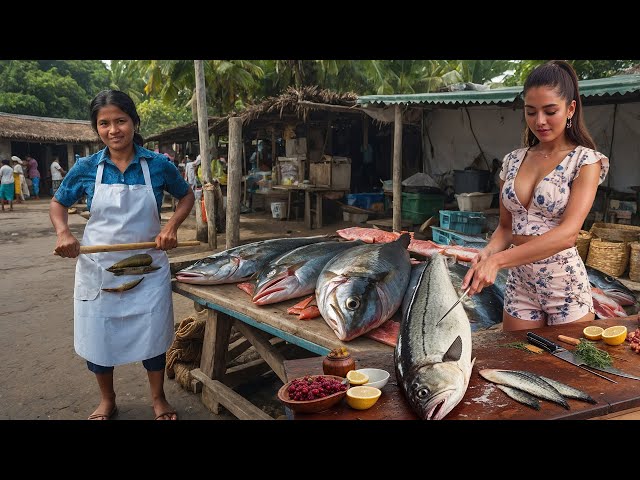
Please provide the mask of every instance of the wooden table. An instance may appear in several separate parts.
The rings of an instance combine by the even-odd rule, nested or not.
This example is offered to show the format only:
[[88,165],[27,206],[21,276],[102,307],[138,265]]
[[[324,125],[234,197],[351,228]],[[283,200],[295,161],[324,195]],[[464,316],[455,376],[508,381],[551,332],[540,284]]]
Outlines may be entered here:
[[[499,346],[514,342],[526,342],[526,331],[513,332],[496,332],[492,335],[483,335],[484,341],[478,346],[474,335],[472,356],[476,358],[468,388],[461,402],[447,415],[446,419],[459,420],[529,420],[610,418],[640,410],[640,381],[628,379],[610,374],[604,374],[615,380],[617,384],[609,382],[555,357],[548,353],[534,354],[522,350]],[[494,385],[481,378],[477,371],[490,368],[530,371],[573,386],[586,392],[599,403],[594,405],[580,401],[568,399],[570,410],[548,401],[540,400],[541,409],[537,411],[512,400]],[[334,407],[323,412],[312,414],[298,414],[287,410],[287,417],[298,420],[352,420],[356,419],[395,420],[417,419],[397,385],[392,352],[357,352],[355,356],[356,368],[381,368],[390,372],[391,376],[379,400],[372,408],[363,411],[351,409],[344,401]],[[591,324],[603,326],[625,325],[630,333],[639,327],[637,320],[629,321],[622,318],[612,321],[582,322],[536,329],[535,332],[569,349],[574,348],[557,340],[558,334],[581,338],[584,327]],[[600,341],[596,346],[618,357],[613,360],[614,367],[640,377],[640,355],[632,352],[627,343],[615,347],[609,346]],[[287,381],[308,374],[322,374],[322,358],[310,358],[284,362]]]
[[[286,380],[284,365],[285,358],[277,346],[284,341],[294,344],[316,354],[325,355],[335,348],[345,345],[353,354],[392,352],[394,348],[368,338],[361,337],[347,343],[341,342],[321,317],[309,320],[299,320],[296,315],[286,314],[287,309],[302,299],[297,299],[265,306],[254,305],[249,296],[234,284],[206,286],[183,283],[172,280],[172,291],[191,299],[200,306],[208,309],[200,368],[191,371],[191,375],[202,383],[202,401],[212,412],[218,413],[221,404],[239,419],[272,419],[267,414],[231,389],[243,380],[272,369],[285,384]],[[262,359],[237,367],[227,368],[227,364],[251,346],[255,347]],[[232,326],[245,338],[231,338]]]
[[305,196],[305,210],[304,218],[305,224],[308,229],[323,227],[323,200],[324,196],[333,193],[340,193],[344,194],[350,191],[347,189],[336,189],[328,187],[319,186],[281,185],[272,186],[272,190],[282,190],[288,192],[288,207],[287,211],[288,219],[291,211],[292,195],[298,192],[304,192]]

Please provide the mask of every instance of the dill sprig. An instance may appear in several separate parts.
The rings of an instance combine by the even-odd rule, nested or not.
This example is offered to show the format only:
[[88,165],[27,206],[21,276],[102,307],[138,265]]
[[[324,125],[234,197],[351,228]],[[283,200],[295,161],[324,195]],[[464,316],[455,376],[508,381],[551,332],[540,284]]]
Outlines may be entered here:
[[502,347],[518,349],[526,351],[529,353],[536,353],[531,350],[528,347],[529,344],[524,342],[514,342],[510,343],[498,345],[496,346],[501,347]]
[[612,360],[609,353],[596,347],[593,342],[581,339],[575,350],[575,354],[583,360],[587,366],[596,367],[606,367],[612,365]]

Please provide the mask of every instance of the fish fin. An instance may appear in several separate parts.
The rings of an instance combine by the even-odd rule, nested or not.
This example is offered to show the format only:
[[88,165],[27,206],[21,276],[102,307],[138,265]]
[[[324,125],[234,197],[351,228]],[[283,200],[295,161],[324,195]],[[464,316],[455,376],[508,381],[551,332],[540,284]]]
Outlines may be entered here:
[[401,234],[396,241],[398,242],[406,249],[409,245],[411,241],[411,237],[410,234],[405,232],[406,233]]
[[457,361],[461,358],[462,352],[462,340],[460,336],[457,336],[447,351],[443,356],[443,362],[448,361]]

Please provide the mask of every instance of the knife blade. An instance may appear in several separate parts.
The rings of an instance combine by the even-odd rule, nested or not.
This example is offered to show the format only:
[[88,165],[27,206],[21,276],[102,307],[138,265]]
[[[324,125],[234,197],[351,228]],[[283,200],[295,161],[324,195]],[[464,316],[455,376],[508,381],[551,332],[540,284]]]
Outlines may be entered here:
[[437,323],[436,325],[440,323],[459,303],[463,300],[468,293],[470,289],[470,285],[463,293],[459,298],[441,318]]
[[527,341],[544,349],[556,357],[568,362],[597,376],[617,384],[618,382],[605,376],[586,368],[583,361],[577,357],[571,352],[558,345],[551,341],[532,332],[527,332]]
[[[530,333],[534,338],[536,337],[549,343],[554,345],[559,349],[565,351],[557,354],[550,352],[561,359],[562,355],[569,357],[581,364],[579,365],[570,360],[563,358],[564,359],[579,366],[586,365],[590,369],[599,371],[635,380],[640,380],[640,377],[632,375],[614,367],[610,366],[599,367],[588,365],[581,359],[572,352],[565,349],[542,337],[531,332],[527,332],[528,339]],[[595,374],[597,372],[591,372]]]

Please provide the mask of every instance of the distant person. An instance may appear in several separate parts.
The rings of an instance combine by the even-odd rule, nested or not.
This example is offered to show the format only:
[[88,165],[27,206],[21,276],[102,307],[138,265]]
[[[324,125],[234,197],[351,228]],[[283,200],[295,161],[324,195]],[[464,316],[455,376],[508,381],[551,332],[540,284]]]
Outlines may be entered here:
[[[86,360],[88,369],[95,374],[101,402],[88,419],[109,420],[117,413],[116,393],[114,387],[114,366],[141,361],[146,371],[151,393],[153,416],[156,420],[178,420],[178,414],[165,397],[164,384],[167,349],[171,346],[174,336],[174,321],[169,261],[165,251],[177,247],[178,229],[193,207],[194,195],[176,167],[162,156],[142,147],[144,140],[139,133],[140,119],[133,101],[126,93],[114,90],[103,90],[94,97],[90,105],[91,126],[106,147],[96,153],[81,159],[72,167],[50,204],[50,215],[57,237],[55,251],[62,257],[77,258],[74,294],[74,347],[78,355]],[[80,244],[69,228],[67,209],[86,194],[91,217],[85,227],[82,245],[115,244],[154,241],[155,247],[126,252],[109,252],[80,255]],[[115,276],[105,269],[134,254],[146,254],[152,256],[152,265],[159,269],[144,275]],[[179,199],[176,211],[166,222],[161,222],[160,214],[164,190]],[[104,289],[117,289],[136,280],[144,280],[125,291]]]
[[194,192],[197,187],[197,179],[196,170],[200,163],[200,157],[198,154],[197,159],[193,161],[189,159],[185,167],[185,178],[187,182]]
[[24,196],[22,190],[22,184],[21,179],[22,169],[21,164],[17,162],[22,160],[16,156],[11,156],[11,166],[13,170],[14,182],[14,192],[16,203],[22,203],[24,200]]
[[37,160],[30,155],[26,155],[27,167],[27,173],[29,178],[32,182],[32,186],[35,200],[39,200],[40,182],[40,173],[38,169],[38,164]]
[[50,166],[52,185],[53,194],[54,196],[62,182],[64,176],[66,172],[60,165],[58,161],[58,157],[54,155],[53,160]]
[[9,203],[9,211],[13,211],[14,189],[14,173],[13,169],[10,165],[10,161],[6,159],[2,159],[2,167],[0,167],[0,199],[2,203],[2,212],[5,212],[5,203]]

